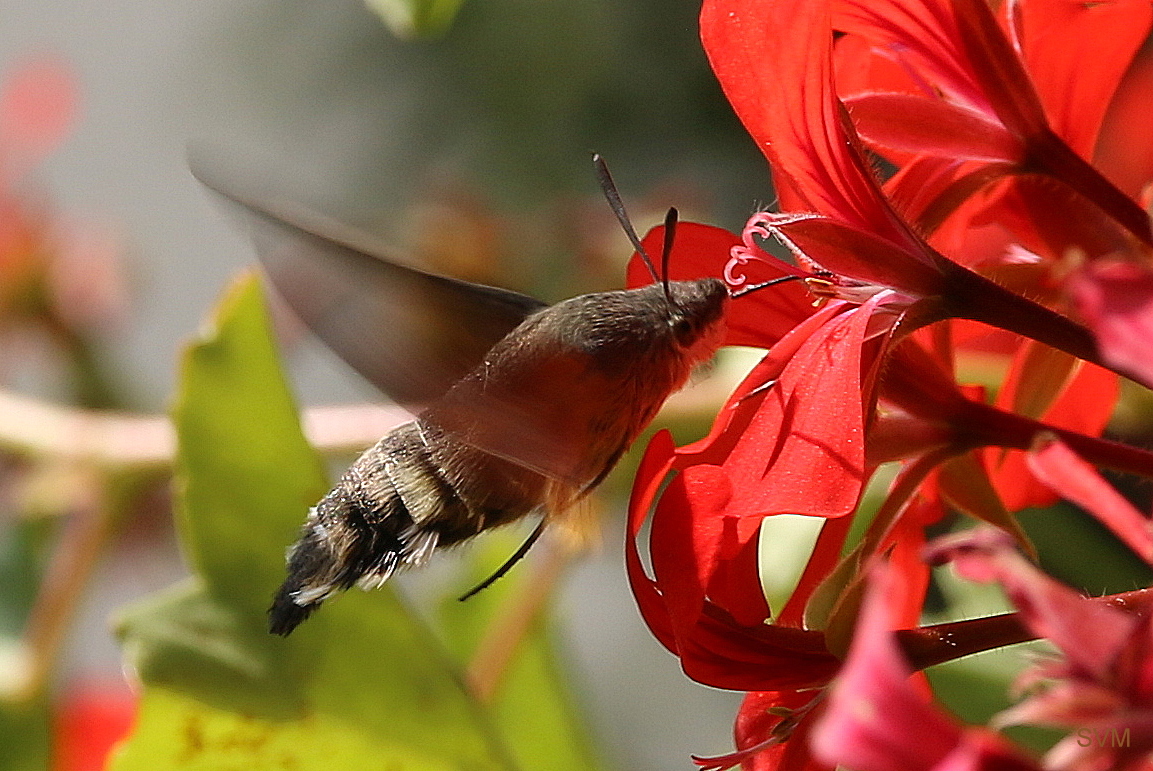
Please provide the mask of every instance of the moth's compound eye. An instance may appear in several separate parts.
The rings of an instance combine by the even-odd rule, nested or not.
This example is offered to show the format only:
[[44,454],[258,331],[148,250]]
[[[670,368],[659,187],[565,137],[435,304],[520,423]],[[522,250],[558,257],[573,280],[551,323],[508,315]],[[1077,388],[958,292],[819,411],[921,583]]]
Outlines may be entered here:
[[690,319],[686,317],[682,317],[673,322],[672,328],[675,335],[679,338],[683,338],[689,336],[694,330],[694,325]]

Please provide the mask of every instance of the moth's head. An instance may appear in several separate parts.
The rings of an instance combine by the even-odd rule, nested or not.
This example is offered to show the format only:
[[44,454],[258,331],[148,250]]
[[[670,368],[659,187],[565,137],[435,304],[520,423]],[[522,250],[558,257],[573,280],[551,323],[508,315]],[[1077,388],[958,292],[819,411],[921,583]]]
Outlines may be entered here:
[[675,208],[669,208],[665,218],[659,272],[628,218],[614,182],[603,159],[598,155],[593,155],[594,164],[603,192],[619,222],[655,284],[646,288],[638,295],[648,302],[653,292],[659,287],[664,316],[677,348],[695,361],[706,359],[719,348],[723,340],[724,307],[729,297],[727,287],[717,278],[708,278],[675,282],[669,280],[669,268],[679,215]]
[[680,348],[689,349],[700,346],[708,349],[706,356],[720,346],[723,335],[724,310],[729,298],[728,290],[723,282],[715,278],[704,278],[694,280],[669,282],[667,288],[667,301],[669,305],[668,323]]

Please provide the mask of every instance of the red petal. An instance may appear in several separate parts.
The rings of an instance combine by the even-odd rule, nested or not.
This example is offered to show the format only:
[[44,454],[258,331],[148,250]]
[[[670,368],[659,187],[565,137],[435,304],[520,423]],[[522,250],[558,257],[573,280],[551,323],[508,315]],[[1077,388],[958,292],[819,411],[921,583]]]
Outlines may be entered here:
[[832,689],[825,714],[813,730],[811,744],[814,755],[826,763],[843,765],[859,771],[916,771],[932,769],[954,749],[963,737],[960,727],[929,702],[910,681],[912,671],[900,652],[892,632],[903,602],[904,589],[895,570],[879,564],[870,574],[870,583],[846,664]]
[[851,97],[877,92],[900,93],[922,96],[926,93],[912,77],[910,72],[891,56],[885,56],[866,39],[858,35],[847,34],[839,36],[834,45],[834,75],[837,93],[846,101]]
[[826,685],[841,663],[825,649],[823,632],[760,624],[756,627],[741,627],[709,603],[690,636],[678,639],[678,651],[685,674],[704,685],[733,690],[774,690],[815,688]]
[[1107,177],[1134,199],[1138,199],[1146,187],[1153,179],[1153,142],[1149,141],[1148,127],[1153,124],[1153,63],[1153,49],[1143,49],[1137,56],[1130,70],[1125,76],[1109,108],[1097,147],[1097,165]]
[[904,510],[891,535],[878,551],[890,550],[890,567],[900,576],[905,589],[893,602],[892,613],[895,627],[912,628],[918,626],[930,579],[930,571],[923,558],[925,542],[925,526],[938,518],[938,508],[931,505],[918,505],[914,504]]
[[[909,158],[885,184],[884,189],[896,208],[923,233],[932,235],[934,246],[942,242],[950,244],[937,233],[942,224],[957,219],[952,216],[980,191],[1004,175],[1015,172],[1016,167],[1008,163],[987,164],[957,161],[950,157],[921,154]],[[975,259],[970,250],[950,245],[946,248],[936,247],[961,264],[972,265]],[[960,235],[969,236],[969,226],[960,229]]]
[[1145,0],[1116,0],[1088,3],[1077,0],[1030,0],[1012,5],[1020,11],[1021,33],[1024,60],[1047,113],[1050,125],[1065,142],[1084,158],[1091,159],[1099,130],[1108,105],[1136,51],[1148,36],[1153,19],[1153,7]]
[[960,743],[950,754],[934,767],[934,771],[1042,771],[1040,765],[1018,754],[999,735],[987,730],[978,728],[966,730]]
[[799,216],[781,215],[773,225],[778,237],[791,249],[815,261],[833,273],[892,288],[918,296],[930,296],[942,293],[944,285],[941,272],[932,264],[932,258],[924,253],[911,252],[866,230],[850,227],[832,219],[818,216]]
[[1147,562],[1153,564],[1153,529],[1149,519],[1136,510],[1117,490],[1100,476],[1094,467],[1080,458],[1061,442],[1053,440],[1029,454],[1029,468],[1046,484],[1061,496],[1088,511],[1109,528],[1114,534]]
[[[741,480],[726,511],[730,516],[761,516],[782,513],[827,517],[843,516],[854,510],[866,477],[864,447],[864,402],[871,399],[863,384],[873,362],[863,359],[862,349],[876,301],[852,309],[833,303],[812,318],[826,322],[814,331],[800,327],[781,341],[787,345],[791,336],[804,336],[804,341],[789,358],[772,386],[742,400],[740,410],[756,410],[742,426],[721,463],[731,478]],[[766,362],[780,353],[774,348]]]
[[863,141],[885,148],[914,153],[923,152],[946,157],[951,160],[1012,161],[1020,157],[1023,151],[1021,143],[1000,124],[976,110],[942,101],[928,99],[915,95],[892,93],[870,93],[845,100]]
[[933,97],[938,89],[949,99],[995,116],[1011,132],[1022,138],[1034,136],[1045,127],[1043,112],[1024,70],[984,0],[920,0],[916,2],[901,0],[843,0],[835,5],[834,26],[839,30],[867,38],[880,50],[893,52],[922,81],[925,97]]
[[[659,563],[664,584],[647,576],[636,542],[650,507],[672,464],[673,444],[667,431],[655,435],[640,465],[630,504],[629,536],[626,542],[626,564],[630,585],[646,624],[663,645],[680,657],[686,674],[705,685],[740,690],[767,690],[821,685],[826,682],[839,664],[825,649],[820,632],[763,625],[743,626],[709,600],[701,600],[701,585],[712,579],[701,566],[712,559],[707,539],[697,540],[691,523],[685,513],[673,508],[678,503],[691,512],[694,504],[699,514],[703,506],[685,501],[683,491],[677,500],[662,501],[661,521],[653,523],[653,540],[669,550],[653,557]],[[759,591],[759,583],[754,575],[744,588],[745,592]],[[701,523],[706,534],[710,529],[709,523]],[[673,553],[685,561],[680,565]],[[705,556],[697,557],[698,548]]]
[[625,548],[626,569],[631,589],[645,623],[664,646],[675,653],[677,646],[668,607],[656,583],[646,573],[637,546],[637,539],[660,488],[663,484],[672,465],[675,447],[671,436],[667,430],[661,430],[653,436],[638,467],[629,504],[629,525]]
[[52,768],[56,771],[98,771],[106,767],[105,763],[116,750],[116,745],[125,739],[131,731],[137,710],[137,699],[123,682],[110,681],[105,683],[90,682],[72,686],[61,696],[53,719],[52,748],[53,759]]
[[[1044,244],[1040,253],[1060,259],[1072,251],[1084,254],[1091,260],[1112,252],[1130,249],[1130,244],[1111,215],[1084,197],[1075,180],[1069,185],[1053,185],[1050,179],[1042,176],[1023,176],[1012,179],[1006,186],[1006,192],[999,203],[1001,207],[1014,207],[1022,220],[1015,229],[1018,241],[1027,243],[1031,236]],[[985,215],[1006,221],[1005,208]]]
[[889,208],[860,150],[858,141],[834,92],[831,76],[832,33],[826,1],[798,3],[787,0],[705,0],[700,17],[701,35],[710,63],[734,109],[770,162],[775,176],[787,177],[786,186],[802,200],[790,203],[789,209],[813,211],[845,222],[849,227],[871,232],[916,251],[918,240]]
[[[725,519],[724,512],[732,494],[728,475],[719,467],[703,464],[690,467],[674,478],[662,495],[652,518],[651,544],[650,548],[654,576],[664,595],[674,627],[678,627],[678,635],[685,636],[701,613],[708,585],[715,571]],[[756,584],[754,572],[750,583]]]
[[961,43],[960,54],[997,115],[1011,132],[1027,139],[1042,134],[1048,127],[1043,108],[1022,63],[997,22],[989,4],[983,0],[949,0],[957,28],[957,38]]
[[1093,331],[1105,362],[1128,374],[1147,386],[1153,386],[1153,358],[1148,354],[1153,340],[1153,272],[1140,265],[1126,262],[1101,260],[1089,263],[1070,278],[1066,286],[1081,316]]
[[727,768],[738,761],[746,771],[816,771],[829,768],[809,756],[808,735],[816,711],[802,717],[785,743],[772,743],[772,731],[781,721],[781,710],[797,710],[805,708],[815,697],[813,692],[752,692],[747,694],[738,713],[734,731],[735,742],[741,750],[717,761],[733,761],[716,768]]
[[955,509],[993,525],[1012,536],[1022,549],[1032,554],[1035,550],[1015,517],[1009,511],[989,478],[984,466],[975,455],[966,453],[955,457],[942,465],[938,477],[941,494]]
[[[1066,429],[1090,436],[1100,436],[1111,416],[1120,393],[1118,376],[1098,366],[1080,361],[1066,382],[1061,382],[1055,392],[1038,387],[1045,362],[1067,356],[1045,346],[1026,344],[1017,351],[1009,375],[997,396],[996,406],[1034,418],[1048,425]],[[1027,507],[1042,507],[1053,504],[1058,498],[1049,487],[1040,483],[1029,470],[1023,452],[989,448],[985,452],[994,480],[1007,508],[1015,512]],[[1031,400],[1043,391],[1047,398],[1040,402]]]
[[[1058,279],[1052,275],[1053,261],[1061,259],[1072,250],[1095,259],[1119,250],[1128,250],[1130,242],[1116,221],[1069,186],[1053,183],[1053,178],[1040,175],[1017,175],[1001,180],[994,179],[1007,168],[994,165],[986,167],[993,184],[958,207],[933,235],[933,243],[943,253],[957,257],[958,261],[1020,293],[1035,296],[1042,292],[1053,292]],[[1050,301],[1057,298],[1039,295]]]

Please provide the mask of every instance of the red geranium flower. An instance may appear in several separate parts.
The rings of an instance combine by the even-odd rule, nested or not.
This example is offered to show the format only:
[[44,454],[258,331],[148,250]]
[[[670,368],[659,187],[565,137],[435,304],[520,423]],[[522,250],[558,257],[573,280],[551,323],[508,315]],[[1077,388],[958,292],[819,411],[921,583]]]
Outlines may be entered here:
[[[1140,351],[1148,343],[1149,257],[1117,235],[1118,226],[1148,245],[1149,218],[1139,205],[1090,165],[1109,103],[1153,24],[1153,8],[1141,0],[1118,0],[1090,4],[1043,0],[1002,4],[1001,26],[983,0],[866,3],[845,1],[834,6],[833,27],[848,34],[837,42],[837,84],[852,113],[854,125],[869,144],[901,167],[886,189],[901,211],[927,233],[942,227],[933,242],[964,264],[1034,297],[1047,297],[1058,307],[1074,309],[1095,332],[1104,362],[1150,383],[1149,369]],[[1100,286],[1100,272],[1069,257],[1118,260],[1119,253],[1134,283],[1125,298],[1112,297],[1103,315],[1081,296]],[[1109,395],[1082,384],[1068,397],[1084,404],[1107,405],[1099,411],[1101,426],[1108,414]],[[1034,389],[1033,399],[1054,397],[1063,384],[1054,383],[1052,390]],[[1125,141],[1125,150],[1144,152],[1135,141]],[[1130,97],[1129,120],[1138,102]]]
[[[886,610],[889,626],[915,635],[929,573],[920,555],[925,529],[952,508],[992,523],[1030,549],[1012,511],[1055,495],[1029,475],[1023,454],[1041,433],[1053,433],[1092,463],[1149,474],[1153,455],[1097,438],[1117,397],[1116,371],[1153,383],[1153,372],[1141,355],[1150,304],[1127,309],[1120,285],[1106,285],[1102,270],[1114,260],[1143,272],[1150,240],[1148,220],[1135,203],[1090,166],[1089,152],[1104,112],[1101,84],[1113,89],[1135,46],[1132,29],[1109,61],[1095,66],[1074,86],[1030,78],[1030,67],[1058,69],[1059,48],[1044,40],[1023,46],[1011,31],[1047,29],[1062,40],[1077,23],[1078,11],[1047,21],[1030,8],[999,20],[981,0],[860,0],[706,0],[701,15],[702,41],[726,95],[771,164],[783,211],[756,213],[739,237],[704,226],[681,225],[669,266],[673,279],[721,275],[735,288],[791,274],[804,280],[736,297],[729,306],[730,343],[766,348],[768,352],[722,408],[707,438],[677,449],[665,433],[654,438],[641,465],[631,501],[627,559],[630,581],[645,620],[690,676],[706,684],[749,691],[737,723],[737,754],[702,762],[799,769],[814,763],[795,741],[821,710],[819,693],[840,676],[840,658],[870,625],[854,627],[865,581],[861,568],[883,554],[904,589]],[[766,518],[798,514],[823,522],[807,565],[785,606],[769,608],[761,584],[758,544]],[[978,342],[972,321],[1006,331],[994,341],[1013,361],[995,402],[955,379],[956,356]],[[949,652],[930,634],[915,666],[994,646],[1020,630],[979,625],[950,628]],[[902,463],[887,495],[852,548],[845,542],[866,484],[881,463]],[[986,734],[957,728],[949,746],[925,768],[952,758],[1016,760]],[[1055,209],[1038,218],[1030,180],[1041,176],[1062,192],[1043,199]],[[857,128],[899,169],[883,184]],[[848,110],[834,87],[851,80],[859,87]],[[775,239],[792,251],[791,264],[771,255],[766,242]],[[1104,30],[1123,24],[1113,12],[1091,17]],[[899,670],[875,658],[861,677]],[[848,62],[862,65],[855,81],[833,71]],[[634,285],[651,280],[635,264],[629,274]],[[1142,282],[1134,281],[1130,295],[1149,297]],[[1085,246],[1079,256],[1063,252],[1071,243]]]
[[[832,27],[849,35],[839,45],[838,69],[851,75],[841,79],[842,93],[863,138],[882,152],[896,151],[901,166],[922,166],[906,175],[927,209],[958,204],[977,187],[1007,176],[1042,175],[1059,182],[1085,202],[1090,201],[1145,244],[1151,243],[1149,219],[1140,208],[1089,164],[1109,100],[1153,21],[1153,9],[1139,0],[1119,0],[1089,5],[1057,0],[1037,0],[1003,4],[1002,27],[984,0],[921,0],[917,2],[842,0],[833,5]],[[1052,204],[1051,185],[1029,185],[1025,209],[1045,220],[1053,214],[1027,202],[1041,195]],[[1088,227],[1099,219],[1084,215],[1072,224],[1081,244],[1097,238]],[[893,190],[898,201],[912,196]],[[882,58],[889,67],[869,66]]]

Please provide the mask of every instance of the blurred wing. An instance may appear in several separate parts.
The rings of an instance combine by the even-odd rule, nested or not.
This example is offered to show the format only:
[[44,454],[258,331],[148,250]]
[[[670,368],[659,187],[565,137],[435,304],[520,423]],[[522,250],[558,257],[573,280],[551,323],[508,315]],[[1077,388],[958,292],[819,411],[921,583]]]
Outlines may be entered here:
[[482,362],[489,349],[545,303],[518,293],[432,274],[391,261],[370,239],[336,223],[288,204],[248,198],[229,189],[201,166],[193,164],[193,173],[202,183],[253,214],[256,249],[269,280],[305,324],[354,369],[399,404],[416,412],[438,397]]
[[465,443],[582,491],[600,481],[641,428],[653,418],[667,393],[663,388],[637,388],[652,357],[639,349],[626,371],[606,365],[605,361],[572,338],[572,325],[563,312],[567,302],[540,313],[497,345],[485,359],[485,365],[464,378],[422,416],[422,420],[437,425]]
[[464,443],[581,490],[602,470],[608,458],[601,446],[613,434],[596,432],[596,420],[604,406],[595,399],[611,389],[612,383],[598,373],[593,363],[577,357],[556,356],[538,360],[515,378],[471,376],[460,382],[421,417],[452,434]]

